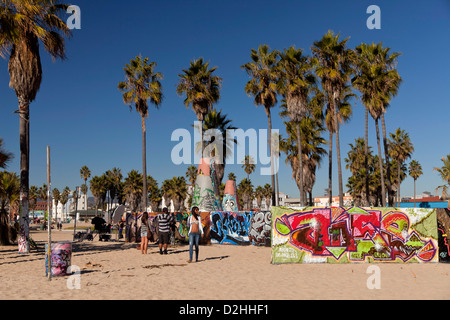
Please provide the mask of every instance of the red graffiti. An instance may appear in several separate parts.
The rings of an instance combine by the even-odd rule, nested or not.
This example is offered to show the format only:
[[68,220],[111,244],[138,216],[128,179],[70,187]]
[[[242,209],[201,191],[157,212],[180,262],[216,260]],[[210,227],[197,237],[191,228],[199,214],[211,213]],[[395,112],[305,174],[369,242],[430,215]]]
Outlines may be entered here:
[[382,216],[382,212],[378,210],[368,210],[360,208],[341,208],[340,212],[329,208],[315,209],[311,211],[286,214],[276,220],[275,229],[280,235],[289,236],[289,243],[298,249],[309,252],[314,256],[333,257],[338,260],[347,252],[349,261],[364,261],[368,256],[378,261],[393,261],[398,258],[405,262],[415,257],[423,261],[430,261],[436,256],[437,248],[431,240],[423,240],[415,231],[409,232],[410,224],[408,216],[400,211],[392,211]]

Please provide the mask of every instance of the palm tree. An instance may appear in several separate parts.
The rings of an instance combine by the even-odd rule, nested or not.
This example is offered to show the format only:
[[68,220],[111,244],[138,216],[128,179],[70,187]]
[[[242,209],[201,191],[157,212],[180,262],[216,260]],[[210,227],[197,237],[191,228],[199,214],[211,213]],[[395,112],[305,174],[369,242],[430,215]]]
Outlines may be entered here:
[[164,195],[164,198],[168,200],[168,201],[172,200],[174,207],[174,212],[179,212],[184,209],[184,201],[187,195],[186,181],[184,177],[173,177],[172,179],[164,181],[162,187],[162,191]]
[[[203,144],[205,148],[214,143],[218,143],[222,145],[216,144],[212,151],[211,155],[215,160],[215,167],[218,184],[222,183],[226,164],[227,155],[233,151],[233,143],[237,144],[236,138],[231,141],[226,136],[227,130],[233,130],[238,128],[231,125],[232,120],[227,118],[227,114],[222,114],[221,110],[218,111],[214,108],[208,111],[203,123],[203,130],[205,131],[209,130],[213,133],[212,135],[204,134],[203,137]],[[221,141],[217,142],[214,139],[220,136]],[[221,147],[221,150],[216,149]]]
[[[94,176],[90,181],[90,190],[95,200],[96,210],[96,217],[98,214],[98,207],[99,207],[102,200],[103,195],[105,192],[105,188],[103,179],[99,176]],[[76,191],[74,191],[74,194],[76,194]]]
[[118,88],[123,94],[123,102],[130,107],[130,112],[132,109],[132,105],[134,104],[137,112],[141,115],[142,137],[143,177],[142,200],[143,210],[146,210],[148,201],[147,194],[147,183],[146,179],[147,175],[146,171],[146,129],[145,120],[148,115],[148,99],[158,109],[163,99],[162,88],[160,81],[164,78],[161,73],[155,72],[156,62],[149,62],[149,58],[142,59],[141,55],[136,57],[137,58],[131,60],[124,69],[126,80],[118,84]]
[[15,91],[20,109],[15,112],[19,114],[20,156],[20,191],[21,197],[20,226],[19,253],[29,253],[29,223],[28,219],[29,205],[29,153],[30,149],[29,128],[29,104],[34,101],[39,90],[42,78],[42,71],[39,46],[39,39],[53,59],[65,59],[65,45],[64,36],[70,37],[71,33],[64,21],[59,17],[67,11],[67,5],[62,4],[57,0],[34,0],[30,1],[16,0],[9,0],[0,2],[0,55],[4,58],[9,57],[8,69],[10,77],[10,85]]
[[[69,187],[67,185],[62,192],[61,194],[60,201],[62,205],[62,206],[64,209],[69,199],[70,191]],[[82,185],[86,187],[88,186],[84,185]],[[66,212],[67,214],[67,211]]]
[[[412,143],[409,137],[409,134],[399,128],[393,133],[390,133],[391,140],[389,140],[389,150],[392,157],[397,163],[398,174],[397,177],[398,182],[397,195],[397,205],[398,207],[401,200],[400,195],[400,184],[401,182],[400,177],[400,173],[401,167],[406,160],[413,154],[414,148]],[[385,196],[383,193],[383,197]]]
[[253,186],[251,182],[248,178],[244,178],[239,184],[237,187],[237,191],[239,199],[243,202],[243,208],[250,210],[252,209]]
[[[339,120],[337,115],[340,102],[343,97],[342,93],[346,90],[347,85],[353,72],[352,65],[355,59],[354,52],[347,48],[347,42],[349,38],[339,41],[339,34],[335,35],[332,31],[328,31],[320,41],[315,41],[311,49],[314,57],[318,60],[316,71],[317,76],[321,78],[321,83],[332,112],[333,123],[336,140],[336,147],[338,170],[339,200],[339,205],[343,207],[343,194],[342,173],[340,152],[339,131]],[[330,196],[331,194],[331,182],[330,184]]]
[[[80,173],[81,177],[84,181],[84,185],[88,186],[87,185],[87,179],[89,179],[91,175],[91,172],[89,168],[85,165],[80,169]],[[86,187],[87,188],[82,188],[81,191],[85,196],[85,210],[87,210],[87,205],[86,200],[87,202],[87,196],[88,188]]]
[[255,161],[250,155],[246,155],[244,161],[242,161],[242,164],[244,165],[241,166],[247,174],[247,179],[249,179],[250,181],[249,175],[254,172],[256,167],[255,165]]
[[416,205],[416,180],[423,174],[421,165],[420,164],[417,160],[412,160],[409,165],[409,175],[413,178],[414,182],[414,209]]
[[[436,187],[436,192],[438,189],[442,189],[442,195],[443,199],[444,199],[448,198],[448,187],[450,187],[450,155],[449,153],[446,157],[442,157],[441,159],[443,163],[443,166],[439,168],[440,167],[434,167],[433,170],[437,171],[440,175],[442,179],[446,182],[446,184]],[[449,198],[448,207],[449,209],[450,207],[450,200]]]
[[275,181],[273,164],[272,143],[272,132],[271,109],[273,107],[277,104],[277,84],[279,80],[279,71],[277,67],[279,52],[276,50],[270,51],[270,47],[265,44],[258,46],[258,50],[251,49],[251,62],[248,63],[241,66],[247,73],[251,79],[246,83],[245,90],[248,96],[254,96],[254,104],[257,106],[264,106],[268,121],[268,128],[269,132],[268,137],[268,143],[271,160],[271,172],[272,194],[272,205],[276,205],[275,188]]
[[52,195],[55,205],[55,220],[57,221],[58,214],[57,209],[59,203],[61,199],[61,193],[57,188],[53,188],[52,191]]
[[142,174],[135,170],[131,170],[128,175],[125,179],[124,184],[124,192],[126,196],[127,201],[130,206],[132,211],[136,211],[138,207],[141,200],[142,195],[143,183],[143,178]]
[[16,173],[12,172],[0,172],[0,245],[8,245],[12,242],[9,223],[8,213],[6,209],[7,204],[9,204],[9,210],[11,213],[14,202],[18,200],[19,196],[20,182],[19,178]]
[[[287,111],[292,122],[296,123],[297,129],[297,149],[302,151],[302,139],[300,127],[300,122],[306,114],[308,110],[308,99],[311,91],[316,85],[316,79],[312,71],[316,60],[303,55],[303,50],[290,47],[280,54],[280,61],[279,63],[280,73],[279,92],[284,96],[286,101]],[[300,206],[304,206],[305,202],[303,187],[303,170],[299,170],[300,182]],[[301,169],[303,167],[301,152],[297,152],[299,157],[299,163]]]
[[35,186],[34,185],[30,187],[29,192],[29,197],[30,209],[32,209],[33,213],[33,220],[34,218],[34,214],[36,210],[37,202],[37,200],[39,196],[39,189]]
[[[300,122],[300,129],[302,137],[302,165],[300,165],[297,144],[297,125],[293,122],[285,122],[286,130],[288,137],[280,140],[280,150],[286,154],[286,164],[290,164],[293,173],[293,177],[296,182],[299,189],[302,182],[303,196],[306,200],[306,193],[309,193],[309,205],[312,205],[312,190],[315,183],[315,175],[316,169],[320,164],[322,158],[326,151],[321,146],[327,142],[321,136],[324,129],[320,116],[313,114],[310,109]],[[299,178],[301,170],[303,173],[303,182]],[[279,113],[283,116],[284,112]],[[283,104],[281,109],[285,108]]]
[[262,201],[265,195],[264,194],[264,188],[261,186],[257,186],[254,192],[254,195],[256,199],[258,208],[261,209]]
[[213,74],[217,67],[209,68],[209,62],[204,62],[203,58],[199,58],[198,60],[195,59],[190,62],[190,68],[182,70],[184,74],[179,74],[180,79],[176,91],[179,96],[185,95],[184,105],[188,108],[191,106],[195,113],[200,124],[201,157],[203,157],[203,152],[204,148],[203,143],[203,122],[205,117],[212,106],[220,100],[220,91],[222,79],[219,77]]
[[269,209],[272,202],[271,201],[273,198],[272,186],[270,184],[266,184],[263,186],[264,192],[264,198],[267,210]]
[[3,139],[0,139],[0,168],[5,169],[7,165],[7,163],[11,161],[13,158],[13,154],[7,151],[2,148],[3,143]]
[[111,170],[106,171],[106,177],[108,181],[108,188],[110,199],[110,206],[112,207],[113,202],[117,195],[118,198],[118,195],[120,187],[120,182],[122,181],[122,177],[123,177],[120,169],[118,168],[114,168]]

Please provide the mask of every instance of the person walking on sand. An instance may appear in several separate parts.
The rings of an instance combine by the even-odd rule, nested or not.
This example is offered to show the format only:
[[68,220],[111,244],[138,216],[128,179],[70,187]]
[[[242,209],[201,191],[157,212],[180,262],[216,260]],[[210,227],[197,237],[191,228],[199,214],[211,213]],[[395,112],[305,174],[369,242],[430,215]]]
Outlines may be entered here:
[[[159,240],[159,244],[160,254],[168,254],[167,249],[170,239],[169,233],[170,231],[170,224],[172,217],[168,212],[168,208],[166,207],[164,208],[163,209],[163,213],[158,214],[158,218]],[[164,246],[164,250],[163,252],[163,248]]]
[[146,212],[144,212],[141,219],[141,232],[140,230],[141,237],[141,254],[147,254],[148,246],[148,234],[149,230],[148,223],[148,213]]
[[193,256],[193,247],[195,244],[195,254],[196,262],[198,262],[199,248],[199,244],[201,236],[203,233],[203,229],[201,221],[201,217],[199,213],[199,207],[192,207],[192,215],[188,217],[189,239],[189,258],[188,262],[191,263]]

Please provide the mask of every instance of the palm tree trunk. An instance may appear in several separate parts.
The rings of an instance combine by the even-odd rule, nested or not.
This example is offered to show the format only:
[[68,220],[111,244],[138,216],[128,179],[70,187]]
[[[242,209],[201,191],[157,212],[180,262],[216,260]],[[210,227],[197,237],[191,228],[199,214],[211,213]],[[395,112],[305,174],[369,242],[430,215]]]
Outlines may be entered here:
[[18,247],[19,253],[27,254],[30,252],[29,237],[29,179],[29,136],[29,106],[28,102],[21,103],[19,98],[19,112],[20,120],[19,124],[20,146],[20,166],[21,170],[20,181],[20,225]]
[[[87,191],[85,194],[85,200],[84,198],[85,205],[84,209],[85,209],[87,213]],[[87,187],[87,179],[84,179],[86,187]]]
[[365,173],[366,171],[365,178],[365,184],[366,200],[365,206],[370,206],[369,184],[369,176],[368,157],[368,108],[365,108]]
[[416,179],[414,179],[414,209],[416,206]]
[[146,163],[146,133],[145,116],[142,116],[142,144],[143,174],[143,182],[142,201],[143,211],[147,210],[148,199],[147,194],[147,184]]
[[299,175],[300,185],[299,189],[300,193],[300,206],[304,206],[304,202],[303,181],[303,168],[302,149],[302,143],[301,136],[300,123],[298,122],[296,126],[297,134],[297,145],[298,149],[299,165]]
[[273,164],[272,143],[272,131],[271,114],[270,109],[271,108],[267,107],[265,108],[268,119],[268,126],[269,130],[268,137],[268,142],[270,155],[271,169],[271,174],[272,194],[272,206],[276,206],[275,184],[274,169]]
[[332,205],[332,148],[333,144],[332,142],[333,134],[333,133],[330,129],[329,136],[329,153],[328,151],[329,157],[329,184],[328,188],[329,198],[329,207],[333,206]]
[[277,161],[275,161],[274,166],[275,164],[276,180],[276,190],[277,188],[276,194],[277,202],[277,206],[279,206],[279,187],[278,174],[278,170],[276,165],[277,163]]
[[400,176],[401,169],[400,171],[401,165],[401,163],[398,163],[398,181],[397,198],[397,207],[399,207],[400,203],[400,183],[401,185]]
[[386,168],[386,173],[387,179],[386,183],[387,185],[388,203],[390,207],[393,206],[393,198],[391,194],[392,190],[391,183],[391,177],[390,166],[389,153],[387,140],[386,131],[385,120],[384,113],[381,114],[381,119],[383,138],[384,150],[385,154]]
[[380,137],[378,121],[378,117],[375,121],[376,128],[377,142],[379,158],[379,162],[381,181],[381,194],[382,206],[386,208],[386,195],[384,177],[383,163],[381,150]]
[[339,196],[339,206],[343,206],[343,191],[342,172],[341,161],[340,152],[339,131],[339,125],[337,115],[336,99],[333,99],[333,107],[334,121],[336,132],[335,131],[336,137],[336,146],[338,170],[338,176]]

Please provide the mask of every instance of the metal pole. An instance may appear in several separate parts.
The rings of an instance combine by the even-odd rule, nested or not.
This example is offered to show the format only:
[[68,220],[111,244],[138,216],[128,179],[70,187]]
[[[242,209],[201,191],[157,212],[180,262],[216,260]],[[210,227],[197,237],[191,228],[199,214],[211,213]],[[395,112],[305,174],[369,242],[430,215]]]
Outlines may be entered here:
[[48,232],[48,253],[47,251],[48,263],[47,267],[48,269],[48,280],[51,281],[52,271],[51,272],[52,259],[51,255],[52,251],[51,244],[52,244],[51,235],[51,222],[52,216],[50,208],[51,206],[51,185],[50,164],[50,146],[47,146],[47,181],[48,187],[47,194],[48,216],[47,214],[48,222],[47,220]]

